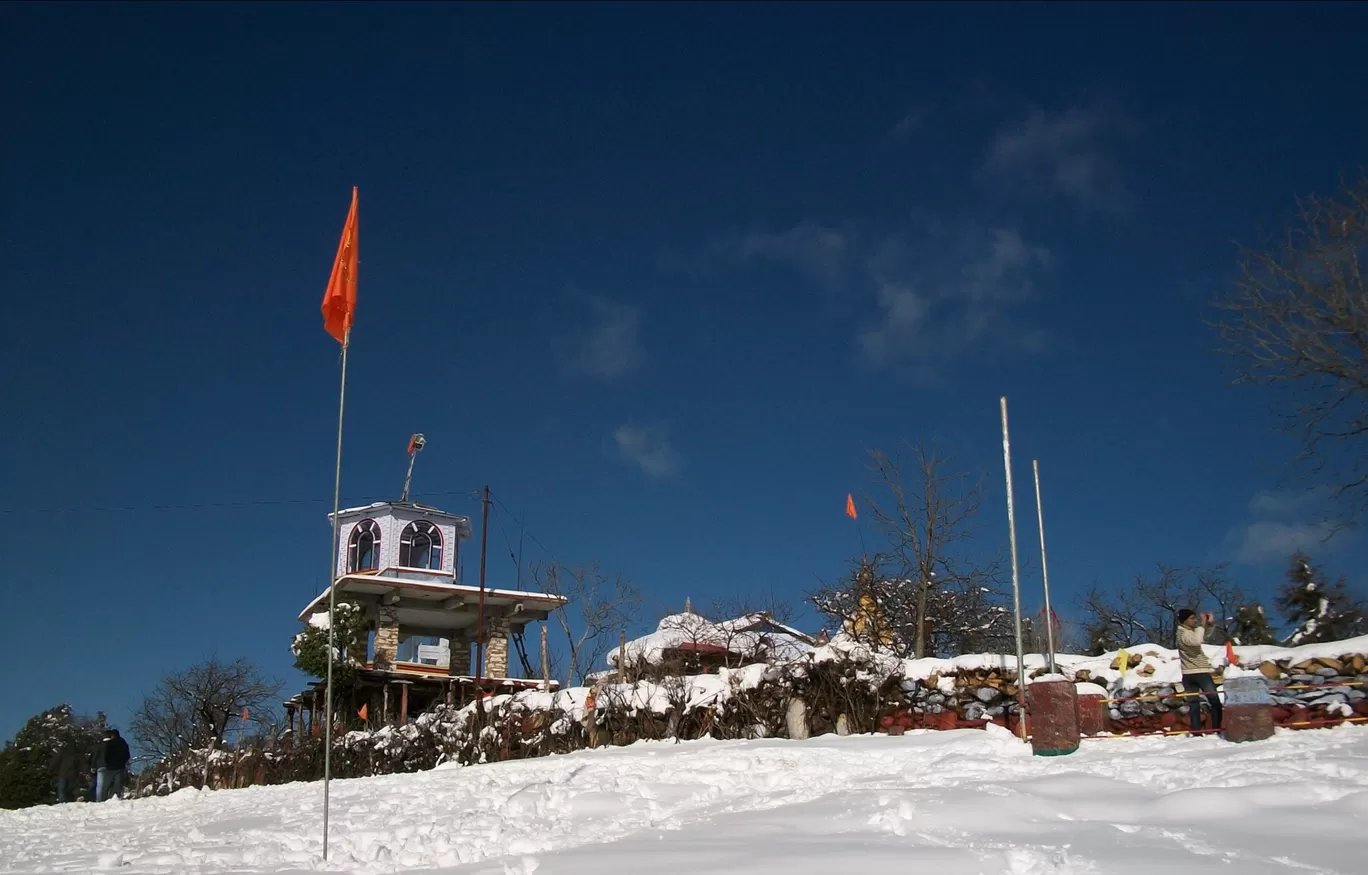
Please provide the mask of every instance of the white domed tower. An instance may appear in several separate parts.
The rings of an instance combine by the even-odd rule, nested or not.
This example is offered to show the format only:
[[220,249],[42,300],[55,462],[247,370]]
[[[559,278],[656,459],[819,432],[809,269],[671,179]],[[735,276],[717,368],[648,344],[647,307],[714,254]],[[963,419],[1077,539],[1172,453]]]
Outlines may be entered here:
[[[464,701],[478,689],[513,689],[536,686],[540,679],[509,678],[509,638],[531,622],[541,621],[567,600],[557,595],[467,584],[459,579],[461,543],[472,537],[470,518],[402,499],[338,511],[338,547],[335,565],[336,599],[360,604],[373,632],[366,663],[358,675],[360,701],[381,692],[386,715],[393,714],[389,702],[396,702],[399,720],[441,701]],[[299,620],[324,626],[330,596],[326,588],[299,613]],[[485,633],[484,666],[472,666],[472,652],[479,636],[481,601]]]

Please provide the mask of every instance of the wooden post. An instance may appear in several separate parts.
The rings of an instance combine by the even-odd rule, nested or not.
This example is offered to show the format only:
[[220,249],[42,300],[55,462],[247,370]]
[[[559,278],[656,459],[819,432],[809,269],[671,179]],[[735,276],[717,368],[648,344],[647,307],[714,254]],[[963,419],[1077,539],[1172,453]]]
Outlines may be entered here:
[[549,663],[547,629],[546,625],[543,621],[540,631],[541,655],[541,667],[543,682],[543,688],[545,692],[550,692]]
[[400,706],[399,723],[401,726],[407,724],[408,712],[408,693],[410,684],[406,682],[400,682]]
[[388,680],[384,682],[382,698],[382,705],[381,724],[389,720],[389,716],[388,708],[390,685]]
[[619,683],[623,683],[625,676],[625,646],[626,640],[625,631],[620,631],[620,643],[617,662],[617,679]]

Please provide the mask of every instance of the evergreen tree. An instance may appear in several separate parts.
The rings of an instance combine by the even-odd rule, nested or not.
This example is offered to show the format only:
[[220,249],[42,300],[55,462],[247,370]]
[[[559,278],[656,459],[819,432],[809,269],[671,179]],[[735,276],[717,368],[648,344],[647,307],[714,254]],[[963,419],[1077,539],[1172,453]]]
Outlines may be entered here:
[[1236,611],[1231,638],[1235,645],[1260,645],[1277,643],[1262,605],[1255,604],[1241,607]]
[[1347,639],[1364,633],[1368,628],[1364,606],[1351,598],[1343,576],[1332,584],[1319,567],[1311,565],[1310,557],[1301,550],[1293,555],[1286,575],[1287,581],[1279,590],[1277,603],[1291,632],[1283,643],[1290,646]]
[[70,742],[76,751],[78,768],[82,769],[104,733],[106,720],[102,713],[95,718],[75,716],[70,705],[61,704],[29,719],[12,740],[0,752],[0,809],[14,809],[56,802],[55,775],[52,762],[55,753]]
[[[335,605],[333,615],[337,625],[334,637],[337,656],[333,666],[334,686],[338,689],[349,689],[354,680],[356,668],[365,662],[369,628],[362,607],[350,601],[340,601]],[[321,680],[327,677],[329,631],[326,624],[326,614],[321,625],[309,624],[294,639],[291,650],[295,657],[295,667],[302,672]]]

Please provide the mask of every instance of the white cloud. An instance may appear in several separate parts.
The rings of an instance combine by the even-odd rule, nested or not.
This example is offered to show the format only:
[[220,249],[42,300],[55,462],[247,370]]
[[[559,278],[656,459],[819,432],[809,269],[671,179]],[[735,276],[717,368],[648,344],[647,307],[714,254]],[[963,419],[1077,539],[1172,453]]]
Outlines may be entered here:
[[893,127],[890,133],[894,141],[906,141],[911,135],[925,126],[931,115],[932,111],[930,107],[920,107],[909,110]]
[[913,241],[902,235],[888,239],[868,260],[868,271],[873,283],[880,318],[858,334],[858,342],[867,359],[877,367],[915,360],[921,364],[944,360],[986,343],[1018,348],[1039,344],[1040,333],[1029,326],[1014,326],[1007,321],[1012,307],[1033,295],[1033,273],[1051,262],[1049,250],[1029,244],[1015,228],[982,229],[970,225],[948,230],[934,225],[922,239]]
[[1236,554],[1236,561],[1246,564],[1256,564],[1272,560],[1285,560],[1298,550],[1325,550],[1326,540],[1334,531],[1328,524],[1262,520],[1251,523],[1244,529]]
[[592,296],[588,301],[590,310],[589,319],[579,330],[560,336],[553,341],[553,350],[563,372],[603,380],[619,379],[631,373],[644,363],[646,356],[641,339],[641,310],[636,307],[614,303]]
[[1123,181],[1117,163],[1104,147],[1111,136],[1130,130],[1130,125],[1119,113],[1075,108],[1053,113],[1037,107],[1023,119],[1000,129],[982,166],[982,178],[988,182],[1029,192],[1057,191],[1086,209],[1115,213],[1125,212],[1134,200]]
[[776,232],[754,231],[710,244],[694,261],[694,267],[706,271],[724,262],[747,262],[760,261],[786,265],[796,269],[811,281],[826,288],[837,288],[841,286],[853,240],[848,231],[805,220],[787,230]]
[[1316,487],[1303,490],[1263,491],[1256,494],[1250,503],[1250,513],[1262,516],[1282,517],[1298,514],[1307,510],[1322,506],[1332,495],[1332,490],[1327,487]]
[[664,426],[647,427],[624,425],[616,429],[613,436],[620,455],[624,460],[638,467],[647,475],[653,477],[663,477],[677,474],[681,466],[681,458],[669,439],[667,431]]
[[1233,548],[1236,561],[1245,564],[1258,564],[1270,561],[1285,561],[1297,550],[1322,553],[1343,546],[1346,540],[1340,529],[1324,515],[1333,492],[1329,488],[1318,487],[1307,489],[1257,492],[1249,503],[1250,522],[1232,531],[1226,545]]

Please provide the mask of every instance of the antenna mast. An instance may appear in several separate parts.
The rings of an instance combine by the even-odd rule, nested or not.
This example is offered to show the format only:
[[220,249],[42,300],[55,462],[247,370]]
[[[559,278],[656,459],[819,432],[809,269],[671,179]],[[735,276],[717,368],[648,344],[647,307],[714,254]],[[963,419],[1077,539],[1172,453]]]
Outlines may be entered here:
[[408,502],[412,476],[417,454],[422,450],[425,444],[425,436],[420,433],[416,433],[411,436],[407,451],[409,456],[409,461],[400,502]]

